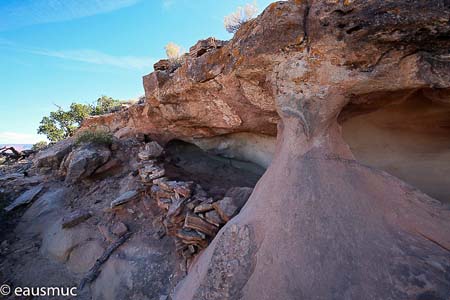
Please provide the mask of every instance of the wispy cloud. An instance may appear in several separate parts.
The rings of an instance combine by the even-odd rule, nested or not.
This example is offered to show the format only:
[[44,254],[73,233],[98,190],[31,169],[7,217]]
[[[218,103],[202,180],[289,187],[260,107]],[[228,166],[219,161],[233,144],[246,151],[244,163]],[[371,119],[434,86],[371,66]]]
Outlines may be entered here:
[[23,52],[36,55],[51,57],[59,59],[75,61],[91,64],[107,66],[125,69],[148,70],[154,64],[156,60],[149,57],[137,56],[123,56],[111,55],[100,51],[89,49],[51,50],[25,46],[20,45],[8,40],[0,38],[0,48],[6,48],[15,51]]
[[0,31],[9,30],[31,25],[56,22],[66,21],[94,15],[109,12],[133,5],[142,0],[10,0],[0,2],[0,14],[1,18],[0,27]]
[[5,132],[0,132],[0,144],[33,144],[38,142],[39,141],[46,140],[46,138],[37,134],[29,134],[25,133],[13,132],[3,131]]
[[71,50],[54,51],[50,50],[45,50],[29,49],[25,51],[33,54],[52,57],[69,60],[76,61],[93,64],[111,66],[120,68],[131,69],[148,69],[153,65],[154,61],[148,57],[124,56],[115,56],[104,53],[99,51],[87,49]]

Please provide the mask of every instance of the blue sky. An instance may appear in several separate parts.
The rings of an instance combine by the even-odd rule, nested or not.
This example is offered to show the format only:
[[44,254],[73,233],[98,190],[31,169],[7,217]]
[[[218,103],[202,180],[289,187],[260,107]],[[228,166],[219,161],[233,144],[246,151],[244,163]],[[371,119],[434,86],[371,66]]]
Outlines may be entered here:
[[[169,42],[174,42],[187,49],[200,39],[212,36],[222,39],[230,39],[231,35],[223,29],[223,17],[250,0],[0,0],[0,144],[34,143],[46,137],[36,135],[36,130],[42,117],[55,109],[55,103],[66,108],[73,102],[91,103],[103,94],[124,100],[136,98],[144,93],[142,85],[142,76],[151,72],[153,63],[165,57],[164,46]],[[271,3],[271,0],[257,0],[258,6],[261,10]]]

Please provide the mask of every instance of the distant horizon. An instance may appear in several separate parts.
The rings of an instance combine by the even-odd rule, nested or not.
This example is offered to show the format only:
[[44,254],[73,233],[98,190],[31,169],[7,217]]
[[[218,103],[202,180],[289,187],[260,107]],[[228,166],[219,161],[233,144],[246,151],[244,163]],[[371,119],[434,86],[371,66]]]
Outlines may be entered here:
[[6,143],[4,144],[0,144],[0,148],[5,147],[12,147],[16,149],[17,150],[27,150],[32,148],[33,144],[18,144]]
[[[233,0],[225,1],[203,0],[192,1],[180,0],[157,0],[61,1],[44,0],[40,1],[25,0],[21,1],[0,1],[0,89],[4,100],[0,101],[0,143],[33,144],[47,138],[36,133],[42,118],[56,109],[55,104],[67,109],[72,102],[83,103],[91,103],[103,95],[123,100],[136,98],[144,94],[142,83],[142,76],[151,73],[155,62],[166,57],[164,48],[170,41],[180,45],[182,49],[187,50],[199,40],[211,37],[227,41],[233,36],[224,29],[223,18],[240,7],[255,0]],[[260,12],[274,1],[266,0],[258,0],[257,4]]]

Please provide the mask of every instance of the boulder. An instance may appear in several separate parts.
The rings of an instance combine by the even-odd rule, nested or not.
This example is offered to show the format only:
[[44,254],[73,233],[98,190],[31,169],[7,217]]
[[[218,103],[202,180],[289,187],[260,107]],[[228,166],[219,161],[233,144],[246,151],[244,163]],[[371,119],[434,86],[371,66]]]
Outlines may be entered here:
[[39,169],[40,168],[49,168],[54,170],[58,169],[65,156],[69,154],[72,150],[74,143],[72,139],[66,139],[55,144],[49,147],[44,150],[38,152],[33,161],[35,166]]
[[150,159],[154,159],[160,157],[162,154],[164,149],[156,142],[154,141],[149,143],[145,145],[143,150],[138,153],[138,155],[139,159],[145,161]]
[[90,176],[94,174],[97,169],[107,163],[111,156],[111,152],[107,147],[89,144],[75,150],[66,158],[65,164],[67,168],[67,172],[65,182],[72,184],[83,179],[89,178]]

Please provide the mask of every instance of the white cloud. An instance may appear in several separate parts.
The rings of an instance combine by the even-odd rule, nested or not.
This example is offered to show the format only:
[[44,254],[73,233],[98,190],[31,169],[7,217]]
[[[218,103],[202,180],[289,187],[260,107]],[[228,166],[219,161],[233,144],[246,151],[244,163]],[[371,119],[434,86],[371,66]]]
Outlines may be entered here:
[[126,56],[115,56],[104,53],[99,51],[88,49],[55,51],[51,50],[26,49],[25,51],[34,54],[81,62],[93,64],[111,66],[120,68],[131,69],[148,69],[154,64],[154,60],[148,57]]
[[9,30],[31,25],[56,22],[66,21],[94,15],[109,12],[133,5],[142,0],[10,0],[6,3],[4,2],[0,4],[0,15],[2,20],[0,23],[0,31]]
[[36,134],[31,134],[15,132],[10,132],[6,131],[4,132],[0,132],[0,144],[33,144],[46,139],[44,136]]
[[38,55],[52,57],[60,59],[76,61],[91,64],[108,66],[125,69],[146,70],[150,69],[156,60],[149,57],[137,56],[117,56],[90,49],[80,49],[58,50],[43,49],[18,45],[18,44],[8,40],[0,38],[0,47],[22,52]]

